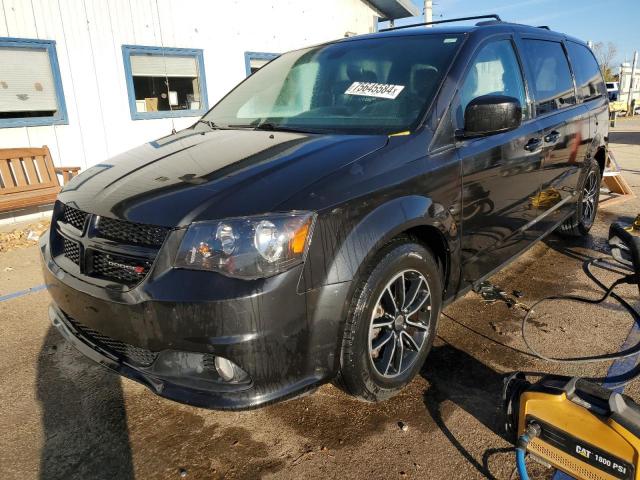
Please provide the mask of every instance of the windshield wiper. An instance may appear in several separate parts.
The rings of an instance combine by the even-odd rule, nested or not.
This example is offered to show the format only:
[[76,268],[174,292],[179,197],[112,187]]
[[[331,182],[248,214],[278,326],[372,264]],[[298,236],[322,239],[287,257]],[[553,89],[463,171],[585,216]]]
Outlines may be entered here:
[[203,119],[199,119],[196,123],[202,123],[208,126],[213,130],[219,129],[218,130],[222,129],[222,127],[218,126],[215,122],[208,120]]
[[294,127],[290,127],[283,125],[275,124],[271,122],[263,122],[256,124],[231,124],[227,126],[230,128],[242,128],[258,130],[277,131],[289,132],[300,133],[317,133],[312,131],[298,128]]
[[306,133],[313,133],[308,130],[291,127],[275,124],[271,122],[264,122],[259,124],[255,127],[257,131],[258,130],[281,131],[293,132]]

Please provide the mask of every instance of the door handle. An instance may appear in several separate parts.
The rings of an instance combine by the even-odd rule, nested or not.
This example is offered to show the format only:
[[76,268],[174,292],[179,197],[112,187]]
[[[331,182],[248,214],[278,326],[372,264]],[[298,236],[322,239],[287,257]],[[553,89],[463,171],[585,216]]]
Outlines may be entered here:
[[533,152],[539,149],[543,141],[539,138],[532,138],[525,144],[524,148],[526,151]]
[[560,137],[560,133],[554,130],[548,134],[544,137],[545,142],[548,143],[555,143]]

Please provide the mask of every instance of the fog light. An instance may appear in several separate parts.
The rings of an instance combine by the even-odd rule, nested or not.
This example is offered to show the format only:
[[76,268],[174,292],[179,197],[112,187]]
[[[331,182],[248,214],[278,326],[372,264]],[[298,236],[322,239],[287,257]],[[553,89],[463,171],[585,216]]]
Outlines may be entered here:
[[241,368],[234,363],[229,360],[222,357],[216,356],[214,364],[217,372],[220,377],[224,380],[228,382],[237,382],[246,379],[247,375]]

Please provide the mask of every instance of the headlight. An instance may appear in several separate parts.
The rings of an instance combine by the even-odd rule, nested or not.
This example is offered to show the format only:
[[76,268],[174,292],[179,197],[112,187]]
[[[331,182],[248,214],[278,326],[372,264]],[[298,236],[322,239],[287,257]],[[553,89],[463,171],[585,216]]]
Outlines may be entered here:
[[250,279],[269,277],[289,269],[303,261],[309,244],[315,217],[312,212],[295,212],[270,214],[262,216],[227,219],[216,222],[198,222],[190,225],[181,243],[174,265],[181,268],[216,271],[227,276]]

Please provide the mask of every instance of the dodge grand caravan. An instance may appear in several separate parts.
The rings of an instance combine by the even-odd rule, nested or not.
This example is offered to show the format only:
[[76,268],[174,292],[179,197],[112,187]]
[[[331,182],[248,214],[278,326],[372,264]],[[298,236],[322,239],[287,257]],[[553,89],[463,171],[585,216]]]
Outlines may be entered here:
[[307,392],[320,384],[336,379],[349,393],[368,402],[387,399],[408,383],[423,365],[432,344],[441,309],[553,230],[565,235],[586,235],[594,222],[608,139],[608,94],[596,60],[584,42],[545,29],[507,23],[495,19],[472,26],[398,28],[285,53],[243,81],[190,128],[146,144],[92,167],[67,184],[55,204],[51,229],[41,240],[43,268],[51,298],[50,319],[66,339],[91,359],[145,385],[161,396],[194,405],[224,409],[253,407]]

